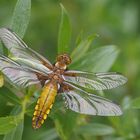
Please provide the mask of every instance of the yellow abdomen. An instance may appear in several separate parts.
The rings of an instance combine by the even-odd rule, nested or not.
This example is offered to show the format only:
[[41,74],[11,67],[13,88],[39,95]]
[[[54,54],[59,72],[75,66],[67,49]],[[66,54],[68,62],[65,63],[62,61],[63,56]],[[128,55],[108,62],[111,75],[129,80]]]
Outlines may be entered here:
[[41,95],[38,99],[37,104],[35,107],[35,110],[33,116],[32,123],[32,127],[35,129],[39,128],[43,124],[46,119],[48,114],[49,114],[51,108],[52,108],[55,98],[55,97],[57,93],[58,88],[56,83],[52,83],[50,82],[46,84],[43,89]]

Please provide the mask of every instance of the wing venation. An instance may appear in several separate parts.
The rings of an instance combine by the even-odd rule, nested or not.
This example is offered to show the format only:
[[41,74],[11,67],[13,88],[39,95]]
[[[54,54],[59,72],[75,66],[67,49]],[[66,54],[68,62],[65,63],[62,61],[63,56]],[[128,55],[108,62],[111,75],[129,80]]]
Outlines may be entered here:
[[115,72],[101,73],[90,73],[78,71],[67,71],[64,75],[65,79],[67,82],[75,85],[80,86],[84,88],[88,88],[94,90],[102,90],[115,88],[126,83],[127,82],[127,78],[120,74]]
[[45,73],[46,75],[51,72],[51,71],[53,67],[51,63],[45,58],[38,53],[33,50],[26,45],[16,34],[8,29],[4,28],[1,28],[0,31],[0,39],[6,48],[10,51],[11,55],[11,57],[10,58],[14,60],[15,61],[16,61],[22,65],[23,65],[34,68],[35,69],[39,70]]
[[68,108],[74,111],[79,113],[91,115],[108,116],[117,116],[122,115],[122,112],[119,106],[114,103],[113,102],[102,97],[97,96],[93,94],[91,94],[80,89],[68,83],[65,84],[68,85],[74,89],[72,90],[64,90],[64,93],[61,94],[64,96],[68,106]]
[[28,69],[26,69],[19,64],[4,56],[0,55],[0,70],[12,83],[16,85],[24,88],[30,85],[37,84],[41,84],[39,80],[38,79],[37,75],[35,74],[36,73]]

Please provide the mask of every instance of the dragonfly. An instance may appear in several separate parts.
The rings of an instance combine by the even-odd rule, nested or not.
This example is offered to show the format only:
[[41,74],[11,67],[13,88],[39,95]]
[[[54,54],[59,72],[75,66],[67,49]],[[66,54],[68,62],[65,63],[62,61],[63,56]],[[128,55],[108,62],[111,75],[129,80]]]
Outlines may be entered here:
[[78,113],[90,115],[107,116],[117,116],[122,115],[122,111],[120,106],[105,98],[89,92],[89,90],[105,90],[115,88],[126,83],[127,82],[127,78],[119,73],[113,72],[108,72],[104,73],[102,72],[98,73],[94,73],[82,71],[72,70],[67,70],[68,66],[71,62],[71,58],[67,53],[61,54],[57,56],[55,64],[51,64],[47,59],[27,46],[22,40],[21,38],[17,36],[14,32],[9,29],[5,28],[0,28],[0,39],[2,43],[11,53],[10,57],[2,55],[0,55],[0,71],[9,79],[7,80],[13,83],[13,84],[22,88],[27,88],[28,86],[37,84],[41,85],[41,92],[36,104],[32,120],[32,128],[36,129],[40,128],[48,116],[53,105],[55,101],[56,96],[60,94],[63,96],[68,108]]

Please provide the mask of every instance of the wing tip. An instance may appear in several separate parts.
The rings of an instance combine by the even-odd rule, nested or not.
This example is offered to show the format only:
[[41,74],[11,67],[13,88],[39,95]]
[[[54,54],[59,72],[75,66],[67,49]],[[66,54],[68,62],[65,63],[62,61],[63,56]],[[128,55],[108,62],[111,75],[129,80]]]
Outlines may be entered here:
[[119,116],[123,115],[123,111],[120,109],[116,111],[111,110],[113,111],[112,112],[105,114],[95,114],[98,116],[111,117],[115,116],[113,117],[118,116]]
[[123,115],[123,112],[119,105],[112,103],[114,104],[114,108],[111,110],[111,114],[108,115],[110,116],[119,116]]

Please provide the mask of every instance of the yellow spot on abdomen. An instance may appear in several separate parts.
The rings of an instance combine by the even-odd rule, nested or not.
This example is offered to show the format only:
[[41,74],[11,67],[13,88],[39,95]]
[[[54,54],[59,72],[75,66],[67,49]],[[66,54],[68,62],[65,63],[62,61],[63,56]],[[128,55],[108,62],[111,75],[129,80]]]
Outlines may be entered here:
[[50,109],[49,108],[46,112],[48,115],[50,113]]
[[38,110],[39,108],[39,106],[37,104],[35,107],[35,110]]
[[47,115],[46,113],[43,117],[44,121],[45,119],[46,121]]

